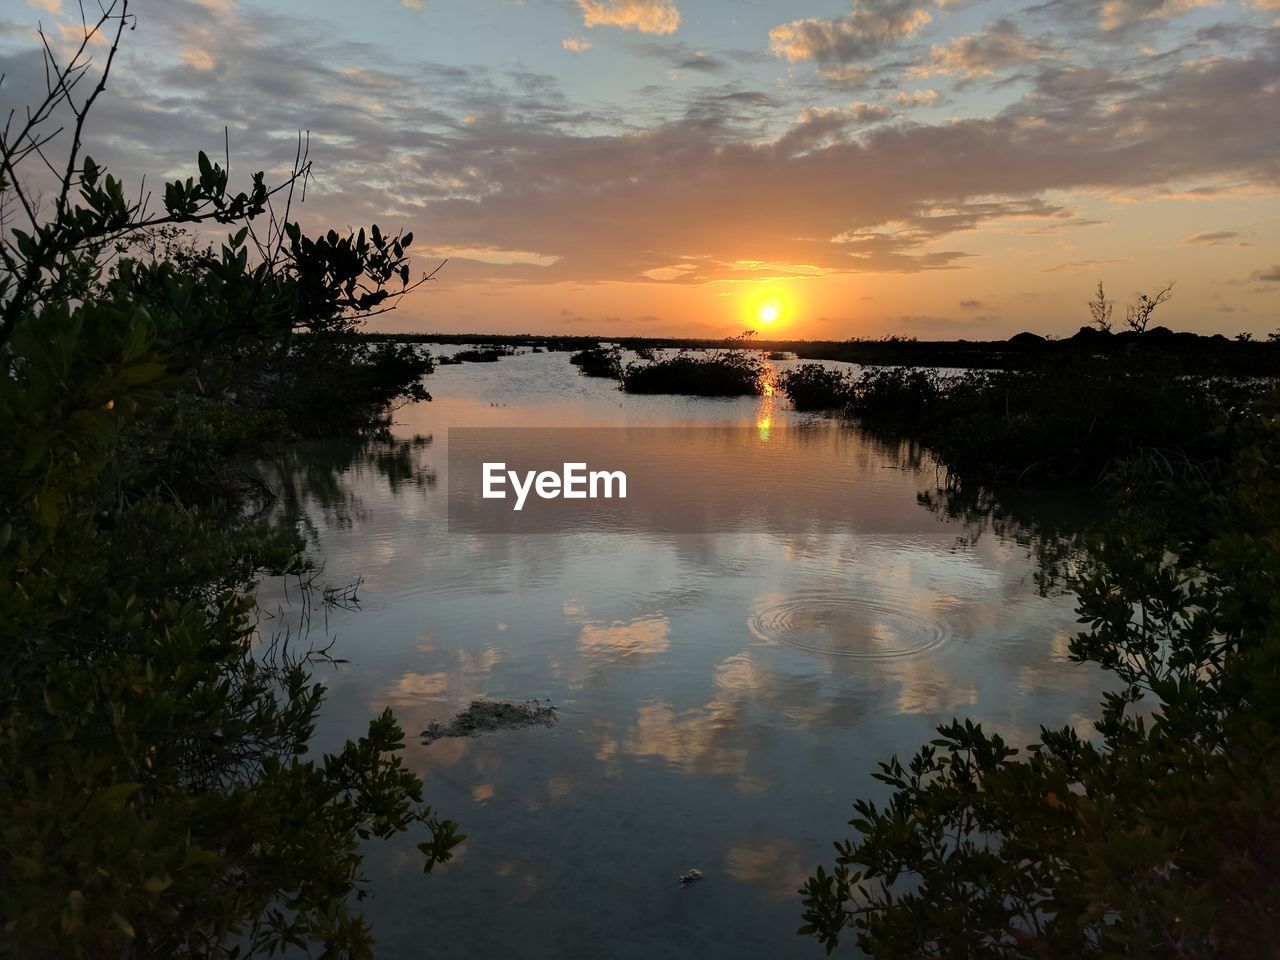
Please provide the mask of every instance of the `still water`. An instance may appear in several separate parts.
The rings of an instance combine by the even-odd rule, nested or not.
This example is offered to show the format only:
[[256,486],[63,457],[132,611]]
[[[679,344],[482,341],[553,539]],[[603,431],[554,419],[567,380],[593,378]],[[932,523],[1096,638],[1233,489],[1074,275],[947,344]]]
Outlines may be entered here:
[[[334,655],[350,662],[319,672],[329,691],[315,745],[334,749],[389,705],[410,735],[406,754],[439,814],[459,821],[468,838],[454,860],[424,877],[411,838],[370,847],[366,867],[373,893],[365,903],[383,957],[820,957],[822,947],[793,933],[800,923],[798,887],[817,863],[830,864],[832,839],[847,836],[853,799],[887,795],[871,776],[880,760],[909,754],[954,715],[973,717],[1020,745],[1034,740],[1040,724],[1073,724],[1089,735],[1102,675],[1065,659],[1074,624],[1072,597],[1044,587],[1041,555],[1051,552],[1032,526],[1069,527],[1063,503],[1031,500],[999,515],[948,508],[932,463],[817,415],[795,413],[782,398],[708,399],[622,395],[610,381],[580,378],[564,353],[540,353],[441,368],[428,379],[435,401],[398,411],[395,445],[316,444],[301,448],[276,480],[300,514],[331,584],[361,580],[359,609],[328,612]],[[763,445],[800,430],[807,440],[766,479],[734,466],[734,449],[719,449],[722,482],[741,498],[790,496],[830,511],[829,522],[816,528],[700,534],[595,531],[511,536],[450,533],[445,522],[449,426],[679,426],[708,424],[750,427],[734,434]],[[413,734],[481,699],[549,698],[559,709],[559,725],[422,744]],[[692,867],[706,879],[682,888],[677,878]]]

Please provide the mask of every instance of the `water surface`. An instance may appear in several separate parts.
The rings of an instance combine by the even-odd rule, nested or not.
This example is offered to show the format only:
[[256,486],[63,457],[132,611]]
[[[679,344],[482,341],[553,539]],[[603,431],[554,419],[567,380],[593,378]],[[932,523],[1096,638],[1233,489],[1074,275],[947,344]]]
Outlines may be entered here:
[[[389,704],[410,733],[457,713],[474,698],[551,699],[561,711],[558,726],[407,746],[408,763],[425,778],[428,800],[469,835],[454,861],[423,877],[411,839],[371,847],[366,866],[374,894],[364,903],[384,957],[779,957],[824,955],[818,943],[799,938],[799,884],[817,863],[830,863],[832,839],[848,835],[853,798],[886,796],[871,776],[880,760],[909,754],[954,715],[974,717],[1022,745],[1035,739],[1040,724],[1076,724],[1086,736],[1100,687],[1099,673],[1065,660],[1074,621],[1072,597],[1040,590],[1035,531],[1013,520],[979,523],[930,507],[939,483],[934,465],[820,416],[796,413],[776,396],[727,400],[622,395],[611,382],[579,377],[561,352],[440,368],[427,382],[436,400],[398,412],[398,447],[311,444],[296,453],[281,482],[302,510],[329,583],[361,579],[359,611],[330,611],[335,654],[351,661],[321,675],[330,689],[316,745],[333,749]],[[750,426],[733,434],[763,445],[804,430],[767,484],[749,470],[734,471],[734,446],[685,453],[722,458],[724,482],[747,501],[761,491],[822,504],[830,522],[798,529],[691,535],[607,531],[511,536],[451,534],[446,530],[447,430],[450,426],[710,425]],[[1017,515],[1060,522],[1060,505],[1032,500]],[[683,889],[677,877],[696,866],[707,879]]]

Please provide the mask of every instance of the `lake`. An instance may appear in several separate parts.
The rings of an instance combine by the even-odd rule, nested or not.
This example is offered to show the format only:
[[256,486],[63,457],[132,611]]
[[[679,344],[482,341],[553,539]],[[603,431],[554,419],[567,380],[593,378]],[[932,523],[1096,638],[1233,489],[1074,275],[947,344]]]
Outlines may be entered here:
[[[830,864],[833,840],[848,836],[853,799],[888,794],[871,776],[895,752],[905,760],[943,721],[970,716],[1021,746],[1037,738],[1039,725],[1073,724],[1088,737],[1103,680],[1100,670],[1067,661],[1068,640],[1076,629],[1073,597],[1046,584],[1045,568],[1060,532],[1071,529],[1082,505],[1041,495],[971,504],[949,500],[933,463],[902,445],[876,441],[847,424],[792,411],[780,396],[720,399],[623,395],[611,381],[579,377],[564,353],[525,353],[493,363],[443,366],[427,380],[435,401],[400,410],[393,443],[308,443],[294,451],[275,478],[334,585],[360,580],[358,609],[333,608],[324,616],[341,664],[316,671],[329,690],[315,746],[333,750],[389,705],[409,735],[406,760],[425,780],[428,801],[469,836],[454,860],[424,877],[412,837],[370,846],[365,868],[373,891],[365,903],[383,957],[820,957],[821,946],[794,934],[801,921],[797,888],[818,863]],[[500,535],[449,532],[446,515],[448,428],[465,427],[722,426],[741,439],[683,457],[717,456],[727,493],[746,502],[796,500],[828,522],[696,533],[590,528],[561,533]],[[559,724],[423,743],[415,733],[480,699],[551,699]],[[781,451],[767,472],[754,465],[758,443]],[[677,878],[693,867],[706,879],[683,888]]]

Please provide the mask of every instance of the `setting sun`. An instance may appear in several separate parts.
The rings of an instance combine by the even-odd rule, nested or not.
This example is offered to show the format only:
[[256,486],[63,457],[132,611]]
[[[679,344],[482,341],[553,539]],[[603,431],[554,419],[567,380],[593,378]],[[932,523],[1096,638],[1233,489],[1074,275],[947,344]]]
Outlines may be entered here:
[[778,283],[752,284],[738,308],[741,312],[740,316],[755,330],[789,328],[795,321],[797,306],[795,291],[779,282]]

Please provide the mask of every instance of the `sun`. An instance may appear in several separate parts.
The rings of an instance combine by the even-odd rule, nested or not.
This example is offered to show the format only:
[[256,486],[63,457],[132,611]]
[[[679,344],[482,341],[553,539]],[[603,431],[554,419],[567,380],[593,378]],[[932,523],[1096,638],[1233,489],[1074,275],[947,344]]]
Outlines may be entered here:
[[740,317],[751,328],[759,332],[767,330],[771,332],[790,326],[795,315],[795,302],[791,291],[778,284],[754,286],[746,292],[746,298],[742,304]]

